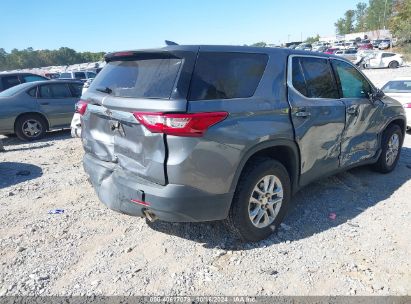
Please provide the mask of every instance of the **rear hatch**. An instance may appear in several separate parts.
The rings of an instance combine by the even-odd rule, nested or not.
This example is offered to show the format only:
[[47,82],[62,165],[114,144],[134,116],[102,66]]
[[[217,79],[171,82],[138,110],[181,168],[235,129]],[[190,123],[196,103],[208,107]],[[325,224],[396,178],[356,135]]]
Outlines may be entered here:
[[165,168],[167,153],[165,135],[161,133],[152,133],[140,123],[133,113],[138,112],[171,113],[175,112],[182,113],[187,111],[187,94],[193,68],[198,51],[198,47],[186,47],[182,50],[175,47],[170,47],[158,50],[122,52],[106,55],[107,64],[94,80],[82,99],[88,103],[87,110],[82,117],[82,131],[83,145],[86,152],[103,161],[117,164],[126,170],[153,182],[163,185],[167,183]]

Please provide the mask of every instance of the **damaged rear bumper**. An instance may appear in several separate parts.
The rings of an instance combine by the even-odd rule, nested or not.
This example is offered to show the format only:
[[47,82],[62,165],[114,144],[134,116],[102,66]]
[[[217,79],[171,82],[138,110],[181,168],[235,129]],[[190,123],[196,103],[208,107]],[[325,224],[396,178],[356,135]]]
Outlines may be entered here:
[[173,222],[193,222],[219,220],[227,218],[233,194],[232,193],[220,194],[213,194],[206,191],[183,185],[169,184],[163,186],[144,179],[136,175],[125,170],[114,163],[102,161],[86,153],[83,162],[84,169],[89,176],[99,198],[107,207],[116,211],[130,215],[144,217],[147,212],[152,215],[161,220]]

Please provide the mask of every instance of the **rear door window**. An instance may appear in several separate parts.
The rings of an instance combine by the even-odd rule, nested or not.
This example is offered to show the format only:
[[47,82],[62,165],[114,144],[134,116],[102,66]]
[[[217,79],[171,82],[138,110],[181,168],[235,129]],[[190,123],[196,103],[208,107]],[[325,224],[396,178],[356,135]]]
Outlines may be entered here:
[[330,65],[327,59],[314,57],[293,57],[292,62],[292,83],[294,88],[307,98],[319,98],[338,99],[339,96],[336,84],[331,69]]
[[233,53],[201,52],[196,63],[191,84],[189,100],[207,100],[220,99],[247,98],[253,96],[258,85],[261,79],[267,64],[268,56],[264,54],[240,53]]
[[71,93],[67,85],[65,84],[53,84],[51,85],[46,85],[40,86],[40,97],[43,98],[57,98],[55,99],[64,98],[69,98],[71,97]]
[[71,84],[69,85],[73,96],[77,98],[81,97],[82,93],[82,91],[83,85],[81,84],[74,83],[76,84]]
[[89,90],[94,91],[109,91],[111,95],[118,97],[135,98],[148,98],[169,99],[176,82],[180,68],[181,68],[183,59],[179,58],[151,58],[149,59],[143,59],[127,61],[115,61],[108,63],[105,67],[97,76],[90,86]]
[[96,76],[97,75],[93,72],[87,72],[87,78],[95,78]]
[[35,98],[37,97],[37,87],[33,87],[35,88],[30,89],[27,93],[31,96]]
[[18,76],[4,76],[6,77],[2,77],[2,81],[3,87],[4,90],[10,88],[19,84],[20,84],[20,80],[19,80]]

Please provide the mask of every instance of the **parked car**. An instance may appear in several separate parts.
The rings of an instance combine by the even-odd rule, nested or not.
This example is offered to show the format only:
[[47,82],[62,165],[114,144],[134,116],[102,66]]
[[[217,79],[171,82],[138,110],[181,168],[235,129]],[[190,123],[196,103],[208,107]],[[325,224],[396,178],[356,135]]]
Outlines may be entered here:
[[373,46],[373,48],[378,48],[380,43],[384,40],[380,39],[374,39],[376,40],[372,40],[371,43]]
[[229,230],[244,240],[255,241],[268,237],[279,225],[290,205],[291,195],[314,180],[356,166],[372,164],[376,170],[385,173],[392,171],[396,166],[404,136],[406,120],[403,106],[375,88],[370,81],[347,60],[324,54],[303,52],[287,49],[226,46],[179,46],[149,50],[112,53],[105,56],[107,65],[94,80],[82,99],[84,109],[81,118],[83,144],[85,152],[83,165],[100,200],[113,210],[153,220],[192,222],[227,219]]
[[88,79],[84,82],[84,84],[82,90],[82,94],[84,94],[87,90],[94,79],[95,78],[90,78]]
[[294,49],[298,50],[311,51],[312,49],[312,45],[308,43],[303,43],[299,45]]
[[382,87],[382,91],[388,96],[400,102],[403,106],[405,110],[407,117],[407,129],[410,130],[411,128],[411,77],[401,77],[388,82]]
[[11,134],[15,133],[20,139],[29,141],[39,139],[49,130],[69,127],[74,111],[74,106],[81,96],[82,82],[54,80],[55,81],[39,81],[21,84],[8,89],[0,93],[0,134]]
[[335,55],[343,57],[351,61],[354,61],[357,57],[357,50],[353,49],[349,49],[345,50],[339,50],[334,53]]
[[334,54],[335,52],[341,50],[338,48],[329,48],[323,52],[326,54]]
[[358,50],[373,50],[374,47],[373,46],[371,43],[362,43],[362,44],[358,46]]
[[390,68],[394,69],[399,67],[403,65],[403,59],[402,55],[394,53],[386,52],[375,52],[370,55],[367,56],[365,61],[364,64],[365,68]]
[[378,46],[379,49],[381,50],[385,50],[390,48],[391,46],[391,41],[389,40],[385,40],[381,42]]
[[50,79],[58,79],[60,76],[60,74],[58,73],[45,73],[44,76]]
[[59,79],[65,79],[63,80],[73,79],[80,80],[84,82],[88,79],[97,77],[96,76],[96,73],[91,71],[69,71],[71,72],[66,72],[60,73],[60,75]]
[[48,80],[48,78],[38,75],[30,73],[16,72],[18,73],[0,73],[0,92],[12,87],[18,85],[22,83],[37,81],[44,80]]
[[[71,127],[71,136],[74,137],[81,137],[81,123],[80,119],[85,109],[84,104],[80,102],[76,104],[75,108],[75,112],[72,119],[70,127]],[[95,78],[89,78],[84,84],[82,90],[82,95],[86,92],[89,87],[94,79]]]

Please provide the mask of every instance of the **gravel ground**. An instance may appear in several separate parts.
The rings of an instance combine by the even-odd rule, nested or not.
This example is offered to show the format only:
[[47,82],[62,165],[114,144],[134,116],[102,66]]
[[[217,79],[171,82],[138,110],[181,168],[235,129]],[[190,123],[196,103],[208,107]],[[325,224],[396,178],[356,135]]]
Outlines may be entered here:
[[[44,140],[28,144],[12,137],[4,139],[7,152],[0,154],[0,295],[409,295],[411,291],[411,241],[410,226],[411,204],[411,136],[407,134],[398,168],[386,176],[373,172],[368,168],[358,168],[317,182],[305,188],[294,197],[291,211],[277,234],[262,242],[251,244],[243,244],[231,239],[221,223],[179,224],[156,222],[149,225],[142,219],[119,214],[109,210],[99,202],[86,179],[81,163],[83,153],[79,139],[72,139],[67,131],[49,133]],[[411,69],[365,71],[377,85],[382,84],[395,74],[411,75]],[[64,214],[47,214],[51,209],[64,209]],[[336,214],[335,220],[330,218],[331,212]]]

